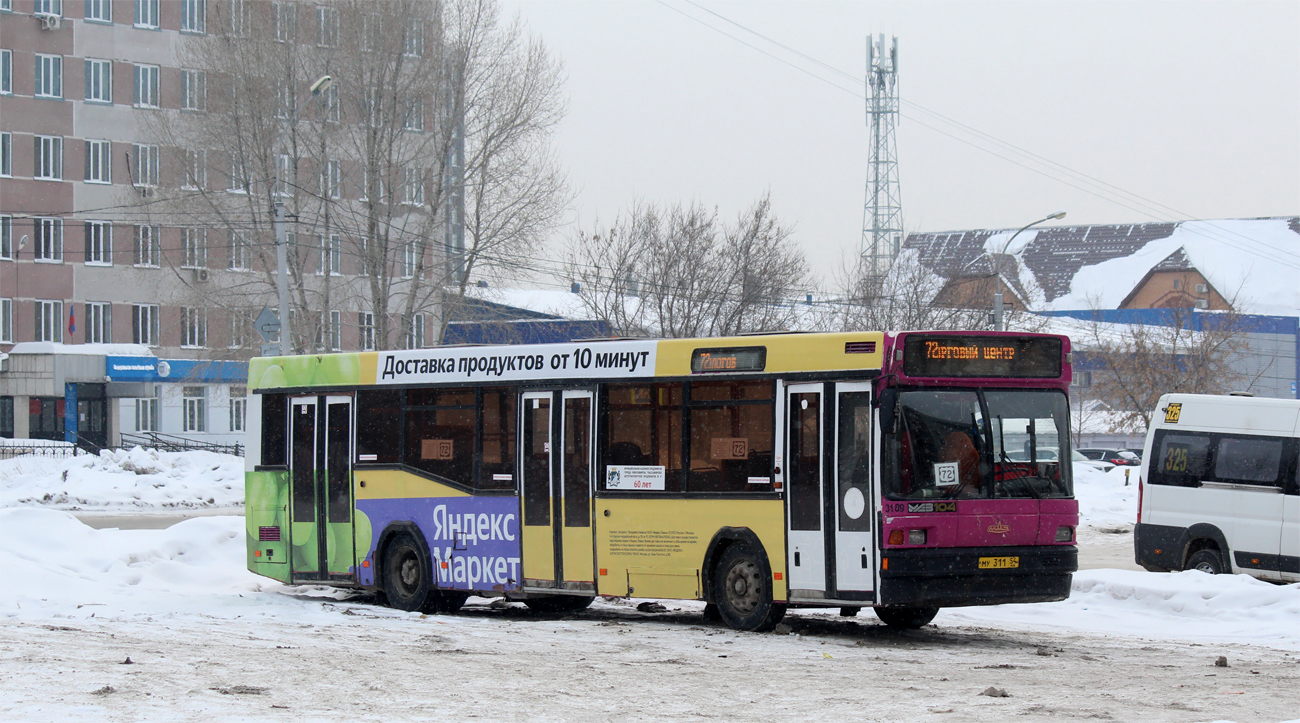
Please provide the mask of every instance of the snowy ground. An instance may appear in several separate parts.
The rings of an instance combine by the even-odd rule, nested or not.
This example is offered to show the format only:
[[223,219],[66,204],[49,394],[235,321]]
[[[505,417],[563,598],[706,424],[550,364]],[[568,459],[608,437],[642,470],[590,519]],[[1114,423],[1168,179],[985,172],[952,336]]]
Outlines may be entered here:
[[[601,601],[580,615],[562,618],[476,598],[460,615],[407,615],[329,590],[283,586],[245,571],[243,519],[235,515],[193,518],[163,530],[91,529],[43,498],[73,500],[55,505],[116,510],[180,504],[226,488],[229,506],[243,498],[232,457],[188,455],[173,458],[0,462],[0,564],[11,583],[0,590],[0,721],[199,720],[443,720],[479,717],[518,720],[919,720],[981,721],[1012,716],[1025,720],[1278,721],[1296,718],[1294,691],[1300,690],[1300,585],[1277,586],[1243,577],[1105,569],[1076,574],[1073,596],[1061,603],[944,610],[932,625],[915,632],[888,631],[869,611],[849,620],[829,611],[796,611],[787,617],[790,635],[743,634],[704,623],[697,604],[669,602],[667,614],[638,613],[634,601]],[[1086,535],[1130,541],[1137,487],[1124,487],[1122,474],[1075,473]],[[20,475],[46,492],[23,494],[13,491]],[[1009,697],[980,695],[992,686]]]

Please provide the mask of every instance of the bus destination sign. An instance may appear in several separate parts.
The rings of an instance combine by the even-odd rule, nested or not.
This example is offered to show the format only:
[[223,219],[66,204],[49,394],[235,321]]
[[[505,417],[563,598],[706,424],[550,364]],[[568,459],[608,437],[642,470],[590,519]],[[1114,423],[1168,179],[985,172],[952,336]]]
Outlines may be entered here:
[[1008,377],[1055,378],[1062,374],[1062,341],[1056,337],[966,336],[908,335],[904,343],[904,375],[916,377],[969,377],[992,378]]
[[742,372],[760,372],[765,369],[766,347],[746,347],[744,348],[724,348],[706,349],[700,348],[693,351],[691,362],[691,370],[692,374]]

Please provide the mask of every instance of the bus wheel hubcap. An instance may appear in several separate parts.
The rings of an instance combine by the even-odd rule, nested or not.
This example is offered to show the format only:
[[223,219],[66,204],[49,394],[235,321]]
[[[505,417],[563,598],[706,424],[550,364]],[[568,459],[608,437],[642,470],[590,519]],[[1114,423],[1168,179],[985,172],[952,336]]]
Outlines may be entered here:
[[418,563],[415,559],[408,558],[402,561],[401,572],[401,579],[404,585],[409,588],[414,587],[419,578]]
[[746,560],[738,563],[729,570],[726,582],[729,605],[738,612],[745,614],[752,612],[758,605],[761,597],[761,581],[757,566],[751,561]]

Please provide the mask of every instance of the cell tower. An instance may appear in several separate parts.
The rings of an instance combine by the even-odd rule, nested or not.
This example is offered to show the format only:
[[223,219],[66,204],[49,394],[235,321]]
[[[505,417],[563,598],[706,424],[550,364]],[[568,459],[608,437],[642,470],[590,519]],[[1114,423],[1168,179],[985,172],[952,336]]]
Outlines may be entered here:
[[879,34],[874,41],[868,37],[867,118],[871,133],[871,140],[863,224],[861,261],[865,277],[878,280],[886,274],[900,250],[903,239],[900,190],[895,132],[900,107],[897,82],[898,64],[898,37],[891,37],[892,44],[887,45],[884,34]]

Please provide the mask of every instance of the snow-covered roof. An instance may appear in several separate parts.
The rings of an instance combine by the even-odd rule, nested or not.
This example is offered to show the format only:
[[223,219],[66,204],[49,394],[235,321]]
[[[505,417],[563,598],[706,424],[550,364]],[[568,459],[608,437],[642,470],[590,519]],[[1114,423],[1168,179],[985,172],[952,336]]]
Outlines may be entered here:
[[1224,297],[1235,300],[1237,311],[1300,317],[1300,285],[1294,281],[1300,272],[1300,216],[1256,219],[1204,220],[1166,223],[1053,227],[1024,231],[1010,243],[1015,230],[978,230],[909,234],[904,247],[917,250],[922,263],[946,278],[966,278],[989,274],[987,257],[1003,253],[1002,272],[1026,297],[1032,310],[1116,309],[1151,270],[1197,269]]
[[43,354],[109,356],[153,356],[153,351],[147,345],[113,343],[109,344],[98,343],[84,344],[67,344],[52,342],[24,342],[13,345],[8,354]]
[[579,295],[568,290],[552,289],[522,289],[489,287],[485,288],[473,287],[466,292],[469,297],[526,310],[559,316],[568,319],[583,319],[591,316],[583,307]]

